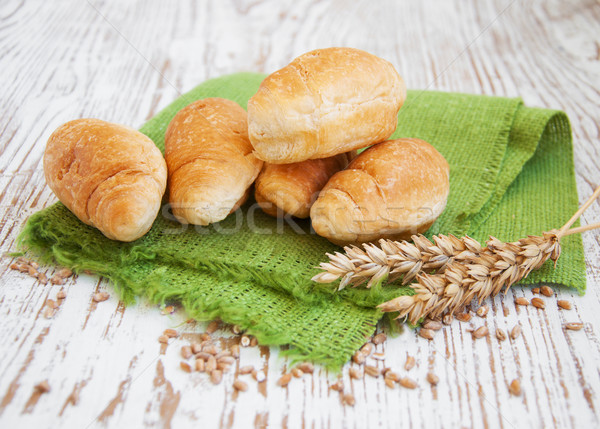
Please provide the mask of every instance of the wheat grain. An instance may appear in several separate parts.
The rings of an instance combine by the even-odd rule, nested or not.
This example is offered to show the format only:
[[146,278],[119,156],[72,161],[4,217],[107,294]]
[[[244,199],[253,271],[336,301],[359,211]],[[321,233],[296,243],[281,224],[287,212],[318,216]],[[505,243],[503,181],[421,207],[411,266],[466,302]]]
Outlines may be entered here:
[[571,330],[577,330],[577,331],[582,329],[584,325],[582,324],[584,323],[575,322],[571,322],[573,323],[567,323],[564,325],[566,329]]
[[558,300],[557,303],[558,306],[563,309],[567,310],[571,310],[572,307],[570,302],[566,300]]

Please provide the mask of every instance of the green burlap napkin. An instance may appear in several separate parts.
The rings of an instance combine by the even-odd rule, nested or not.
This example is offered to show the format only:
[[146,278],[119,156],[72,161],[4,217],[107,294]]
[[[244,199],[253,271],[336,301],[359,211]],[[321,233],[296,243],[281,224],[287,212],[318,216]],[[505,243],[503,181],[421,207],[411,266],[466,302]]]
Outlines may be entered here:
[[[31,216],[19,238],[19,243],[44,260],[54,261],[79,271],[90,270],[111,280],[125,302],[130,303],[137,297],[145,297],[155,303],[179,301],[192,318],[207,320],[217,317],[247,329],[263,344],[292,346],[286,353],[295,359],[311,359],[338,369],[373,331],[382,314],[374,308],[377,303],[410,292],[410,288],[397,286],[347,290],[336,294],[331,286],[316,285],[310,281],[325,254],[340,249],[314,234],[307,220],[287,219],[283,221],[265,216],[252,201],[218,224],[207,227],[183,226],[174,221],[166,205],[148,234],[132,244],[110,241],[96,230],[79,222],[62,204],[58,203]],[[577,208],[578,201],[574,177],[570,128],[566,115],[562,112],[524,107],[521,100],[436,92],[409,91],[408,98],[398,117],[398,127],[393,137],[418,137],[430,142],[445,156],[450,165],[451,188],[447,209],[428,233],[469,234],[482,242],[492,235],[504,240],[512,240],[561,226]],[[163,151],[166,126],[178,110],[196,99],[218,96],[231,99],[246,107],[247,101],[256,92],[264,74],[241,73],[207,81],[176,100],[141,128]],[[585,285],[585,270],[581,237],[574,235],[563,239],[563,254],[555,270],[549,263],[524,281],[530,283],[545,282],[565,285],[583,292]]]

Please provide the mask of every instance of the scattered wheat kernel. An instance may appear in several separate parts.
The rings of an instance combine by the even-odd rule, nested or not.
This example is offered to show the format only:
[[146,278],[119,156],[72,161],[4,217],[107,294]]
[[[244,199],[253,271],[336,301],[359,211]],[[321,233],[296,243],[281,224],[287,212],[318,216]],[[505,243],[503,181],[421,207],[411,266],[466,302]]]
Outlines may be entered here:
[[357,368],[353,367],[349,369],[349,374],[350,378],[355,379],[362,379],[363,377],[363,372]]
[[38,263],[34,261],[30,261],[30,263],[29,263],[33,268],[38,269],[39,269],[39,265]]
[[433,330],[424,328],[420,328],[417,334],[423,338],[430,340],[433,340],[435,333]]
[[395,386],[395,381],[389,378],[385,378],[384,381],[384,382],[388,388],[393,389]]
[[455,318],[461,322],[466,322],[470,321],[471,317],[471,314],[467,312],[463,313],[460,313],[455,315]]
[[536,288],[532,288],[532,293],[537,294],[541,293],[540,292],[540,288],[538,287],[534,287]]
[[259,383],[264,382],[266,379],[266,375],[264,371],[262,370],[258,371],[257,371],[255,375],[253,373],[253,378]]
[[432,372],[428,372],[427,376],[426,377],[427,380],[430,384],[435,386],[436,385],[439,383],[439,377]]
[[355,363],[360,365],[364,363],[366,359],[365,355],[359,351],[353,355],[352,360]]
[[414,357],[408,355],[404,366],[405,370],[409,371],[411,369],[414,367],[416,362]]
[[214,356],[211,355],[207,360],[205,366],[207,372],[211,372],[215,370],[217,367],[217,362]]
[[61,289],[58,293],[57,291],[56,299],[61,300],[65,299],[66,297],[66,293],[65,291]]
[[385,333],[379,333],[372,338],[372,343],[376,345],[378,345],[383,343],[386,341],[387,337]]
[[218,350],[216,346],[212,344],[210,344],[203,347],[202,346],[202,351],[209,354],[213,355],[217,355],[218,354]]
[[214,384],[218,384],[221,382],[222,378],[222,371],[218,370],[219,369],[215,369],[210,372],[210,378],[212,383]]
[[239,345],[235,344],[234,344],[230,346],[231,355],[236,358],[239,358],[240,354],[240,352]]
[[566,300],[558,300],[557,303],[559,307],[565,310],[571,310],[572,306],[570,302]]
[[168,328],[163,331],[163,335],[169,338],[176,338],[178,335],[177,331],[173,329]]
[[44,317],[48,319],[52,318],[54,315],[56,310],[52,308],[48,307],[46,307],[44,311]]
[[343,403],[350,406],[354,406],[355,404],[355,399],[353,395],[351,394],[344,394],[342,398]]
[[369,365],[365,365],[365,373],[370,376],[376,378],[378,378],[380,374],[379,369],[378,371],[377,367]]
[[541,294],[547,297],[552,297],[554,294],[553,290],[549,286],[545,285],[540,288],[540,290]]
[[580,330],[584,327],[583,323],[571,322],[573,323],[567,323],[564,325],[566,329],[570,330],[574,330],[576,331]]
[[217,368],[215,368],[222,371],[225,373],[229,371],[231,365],[227,363],[223,362],[217,362]]
[[174,306],[170,305],[168,306],[166,306],[161,312],[162,315],[167,315],[173,313],[175,310]]
[[312,363],[308,362],[302,362],[304,363],[300,363],[297,367],[303,371],[303,373],[308,373],[312,374],[314,371],[314,366]]
[[499,328],[497,329],[496,330],[496,336],[499,341],[503,341],[506,340],[507,337],[505,331]]
[[192,350],[190,346],[182,346],[181,349],[181,355],[184,359],[188,359],[193,355]]
[[218,320],[212,320],[208,325],[206,329],[206,333],[211,334],[212,334],[218,330],[220,324]]
[[29,269],[29,265],[26,263],[18,265],[18,270],[23,273],[27,273]]
[[211,335],[207,333],[201,333],[199,336],[200,340],[203,341],[208,341],[212,339]]
[[509,391],[512,395],[516,396],[520,396],[521,394],[521,387],[520,382],[518,379],[514,379],[510,384],[509,387]]
[[232,357],[232,354],[230,350],[223,350],[216,354],[217,361],[218,360],[224,357]]
[[168,339],[169,339],[166,335],[162,335],[158,337],[158,339],[159,343],[166,344],[168,344]]
[[190,347],[191,349],[192,354],[196,354],[202,352],[202,348],[201,344],[193,342]]
[[441,329],[443,326],[441,322],[433,320],[427,320],[422,326],[422,328],[428,329],[433,331],[437,331]]
[[46,306],[53,309],[57,309],[59,306],[59,304],[55,301],[51,299],[47,299],[45,303]]
[[190,373],[192,372],[192,368],[191,367],[187,362],[181,361],[180,364],[180,368],[184,371],[188,373]]
[[449,314],[445,314],[442,319],[442,323],[446,325],[450,325],[452,322],[454,318],[454,317],[452,314],[448,313]]
[[384,374],[384,378],[387,379],[389,379],[395,382],[399,381],[400,377],[399,377],[398,373],[392,371],[388,371]]
[[235,380],[233,384],[233,386],[235,390],[244,392],[247,391],[248,387],[247,383],[241,380]]
[[12,262],[14,263],[11,263],[9,267],[11,268],[9,269],[15,270],[19,270],[20,267],[18,263]]
[[64,278],[55,275],[50,278],[50,283],[57,285],[61,285],[65,283],[65,282]]
[[205,361],[202,359],[196,359],[195,362],[195,370],[199,372],[204,372],[205,370]]
[[522,297],[516,297],[514,301],[516,305],[527,306],[530,304],[528,300],[526,298]]
[[542,299],[538,298],[532,298],[531,300],[531,304],[535,307],[540,309],[544,309],[545,307],[545,303]]
[[224,356],[216,359],[220,363],[227,364],[225,365],[230,365],[234,364],[236,360],[234,357],[230,356]]
[[34,267],[30,266],[28,268],[28,275],[32,277],[37,278],[39,274],[37,270]]
[[249,337],[245,335],[244,334],[241,338],[240,343],[242,347],[246,347],[250,346],[251,341]]
[[373,344],[371,343],[366,343],[360,348],[360,352],[364,354],[365,356],[369,356],[372,353],[373,349]]
[[399,384],[406,388],[413,389],[414,389],[418,386],[416,382],[412,379],[408,377],[404,377],[399,380]]
[[385,358],[385,357],[384,353],[375,353],[371,355],[371,359],[372,358],[376,360],[384,360]]
[[283,387],[287,386],[291,380],[292,376],[292,374],[290,373],[286,373],[277,381],[277,385]]
[[510,333],[510,337],[514,340],[520,336],[522,330],[521,325],[518,324],[514,326]]
[[342,392],[344,387],[343,382],[342,380],[338,380],[330,386],[330,390],[331,389],[335,391]]
[[98,292],[93,295],[93,301],[98,302],[103,302],[109,299],[110,295],[106,292]]
[[48,279],[45,273],[39,273],[38,278],[38,280],[41,284],[46,285],[48,283]]
[[196,353],[195,356],[196,359],[201,359],[205,361],[209,361],[207,360],[211,359],[209,358],[214,356],[204,352],[199,352],[201,353]]
[[47,380],[45,380],[34,386],[35,390],[41,393],[46,393],[50,391],[50,386]]
[[73,274],[72,270],[71,270],[67,268],[61,268],[56,274],[60,276],[60,277],[67,278],[72,276]]
[[294,377],[299,378],[304,374],[302,370],[300,368],[296,367],[292,369],[291,372]]
[[479,307],[476,313],[477,316],[482,318],[486,317],[489,311],[489,307],[486,305],[482,305],[484,306]]
[[486,326],[482,326],[473,331],[472,335],[474,339],[478,339],[484,337],[488,335],[488,329]]

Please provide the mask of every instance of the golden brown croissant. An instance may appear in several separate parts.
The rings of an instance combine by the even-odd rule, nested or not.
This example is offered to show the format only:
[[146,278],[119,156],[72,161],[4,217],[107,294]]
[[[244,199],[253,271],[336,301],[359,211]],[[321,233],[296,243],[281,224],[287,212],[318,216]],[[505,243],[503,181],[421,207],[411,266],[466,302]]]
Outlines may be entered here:
[[161,152],[149,138],[134,129],[96,119],[79,119],[67,123],[58,128],[49,138],[44,155],[44,171],[47,183],[62,203],[68,208],[83,222],[97,228],[109,238],[122,241],[132,241],[144,235],[150,228],[158,213],[166,185],[167,168]]
[[406,87],[401,77],[389,62],[361,50],[349,48],[329,48],[309,52],[298,57],[287,66],[264,79],[257,92],[248,102],[249,137],[258,158],[270,163],[291,163],[318,158],[323,158],[365,147],[386,140],[396,128],[398,112],[406,97]]
[[372,241],[382,238],[387,238],[396,240],[407,239],[412,235],[427,230],[444,210],[449,192],[449,167],[447,161],[434,147],[422,140],[407,138],[387,141],[373,146],[362,153],[351,162],[346,169],[335,174],[325,186],[311,209],[311,218],[313,227],[318,234],[339,245]]
[[346,167],[354,153],[344,153],[332,157],[305,161],[289,164],[273,164],[265,163],[261,172],[255,181],[255,199],[264,211],[268,214],[274,216],[289,214],[296,217],[303,218],[309,217],[310,208],[316,199],[320,191],[332,175]]
[[165,137],[165,156],[168,168],[169,180],[169,201],[172,206],[173,213],[181,222],[202,225],[206,225],[223,219],[245,201],[249,193],[249,189],[261,169],[262,163],[252,153],[252,147],[247,136],[247,114],[236,102],[220,98],[207,98],[193,103],[178,112],[169,125]]

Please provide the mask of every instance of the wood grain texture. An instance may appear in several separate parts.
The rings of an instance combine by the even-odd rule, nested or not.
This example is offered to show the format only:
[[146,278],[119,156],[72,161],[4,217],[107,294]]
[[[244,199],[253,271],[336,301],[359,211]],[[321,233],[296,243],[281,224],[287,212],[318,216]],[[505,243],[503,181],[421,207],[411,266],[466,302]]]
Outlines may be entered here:
[[[41,161],[46,139],[57,126],[73,118],[94,117],[138,127],[179,95],[205,79],[243,70],[271,72],[310,49],[329,46],[350,46],[366,50],[392,61],[410,88],[522,97],[527,105],[563,109],[572,121],[577,182],[581,203],[600,182],[600,128],[600,4],[595,0],[545,1],[492,0],[399,2],[395,1],[237,0],[215,1],[136,0],[42,1],[4,0],[0,7],[0,250],[12,251],[16,236],[28,215],[56,201],[44,182]],[[242,348],[240,363],[266,369],[267,385],[259,389],[247,375],[238,377],[249,382],[248,392],[233,392],[234,370],[216,387],[200,374],[187,374],[179,368],[179,347],[205,329],[203,324],[185,324],[185,314],[161,315],[160,309],[144,303],[125,309],[105,281],[86,275],[66,282],[67,297],[51,319],[43,317],[45,299],[54,299],[61,286],[42,285],[25,275],[9,269],[11,258],[0,259],[0,326],[6,337],[0,344],[0,426],[5,427],[268,427],[492,427],[556,427],[575,428],[600,426],[600,344],[598,337],[600,294],[600,232],[584,233],[589,292],[582,297],[569,290],[555,288],[556,297],[547,297],[545,310],[513,305],[515,296],[534,297],[530,288],[519,287],[490,303],[489,316],[445,327],[430,343],[409,329],[376,348],[386,360],[369,362],[417,380],[418,389],[386,388],[381,379],[350,380],[346,367],[342,373],[345,391],[355,394],[356,406],[342,406],[339,393],[328,388],[338,378],[319,369],[282,389],[275,383],[288,364],[273,348]],[[492,334],[499,328],[509,331],[520,323],[522,335],[499,343],[495,336],[473,341],[469,330],[486,324]],[[167,327],[175,327],[188,337],[177,339],[162,352],[156,337]],[[583,224],[600,221],[600,207],[596,202],[582,217]],[[515,378],[521,379],[522,396],[511,396],[507,385]],[[107,302],[95,303],[91,296],[101,289],[112,294]],[[40,396],[33,387],[47,378],[52,390]],[[585,322],[582,331],[565,331],[564,322]],[[407,355],[415,356],[417,365],[408,372],[402,369]],[[572,301],[572,311],[558,310],[556,299]],[[429,370],[440,376],[435,388],[424,379]]]

